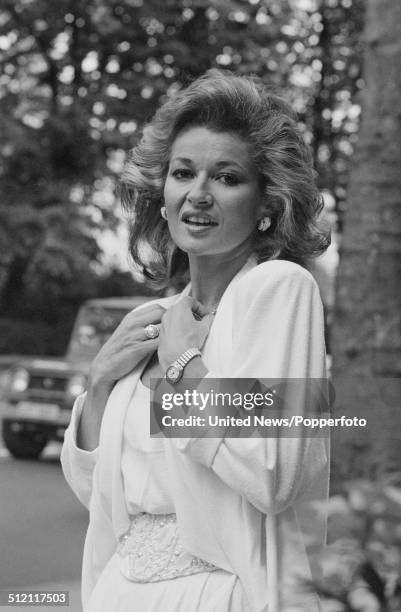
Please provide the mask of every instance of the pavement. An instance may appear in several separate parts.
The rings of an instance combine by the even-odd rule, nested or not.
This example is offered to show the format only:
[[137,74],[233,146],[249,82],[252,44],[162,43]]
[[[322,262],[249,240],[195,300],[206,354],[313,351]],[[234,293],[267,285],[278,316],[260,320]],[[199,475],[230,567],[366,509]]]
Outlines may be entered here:
[[16,612],[30,609],[46,611],[67,610],[71,612],[82,612],[80,589],[80,579],[82,552],[88,517],[86,509],[78,502],[64,480],[59,462],[60,444],[49,444],[39,462],[14,460],[3,446],[0,435],[1,510],[0,515],[0,590],[24,590],[45,592],[65,590],[69,592],[69,606],[43,605],[26,606],[20,605],[0,606],[0,611]]

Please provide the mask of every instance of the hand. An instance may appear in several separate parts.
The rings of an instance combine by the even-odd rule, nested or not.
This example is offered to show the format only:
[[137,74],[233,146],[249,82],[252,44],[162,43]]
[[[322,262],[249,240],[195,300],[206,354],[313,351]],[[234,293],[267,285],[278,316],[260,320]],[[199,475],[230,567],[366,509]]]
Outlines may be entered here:
[[127,374],[144,358],[157,350],[160,338],[148,339],[144,328],[149,324],[160,325],[165,309],[155,304],[148,307],[141,308],[139,311],[135,310],[126,315],[114,332],[100,350],[92,364],[89,375],[90,384],[111,389],[115,382]]
[[214,318],[203,305],[192,297],[186,296],[173,306],[166,310],[162,318],[162,324],[160,330],[158,353],[159,361],[164,370],[184,352],[188,349],[194,347],[201,349],[207,337]]

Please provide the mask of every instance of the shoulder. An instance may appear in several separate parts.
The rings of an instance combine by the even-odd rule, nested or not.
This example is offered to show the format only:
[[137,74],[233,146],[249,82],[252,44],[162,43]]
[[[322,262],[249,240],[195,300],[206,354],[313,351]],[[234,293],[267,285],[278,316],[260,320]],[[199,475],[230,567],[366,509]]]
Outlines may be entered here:
[[235,287],[232,297],[232,305],[234,316],[241,318],[248,317],[258,321],[262,317],[270,317],[274,315],[281,318],[290,312],[300,314],[302,310],[321,309],[322,303],[318,286],[310,272],[298,264],[285,260],[270,260],[254,266],[241,277]]
[[276,288],[280,286],[307,287],[317,289],[317,284],[310,272],[298,264],[285,260],[270,260],[259,264],[250,269],[239,281],[238,287],[242,293],[245,290],[262,291],[269,289]]

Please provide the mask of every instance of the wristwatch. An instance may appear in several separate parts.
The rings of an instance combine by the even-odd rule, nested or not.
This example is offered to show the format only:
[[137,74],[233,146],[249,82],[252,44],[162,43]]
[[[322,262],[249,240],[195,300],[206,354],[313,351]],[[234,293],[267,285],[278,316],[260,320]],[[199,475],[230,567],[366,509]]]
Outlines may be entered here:
[[187,350],[176,360],[171,364],[167,368],[165,376],[166,380],[172,384],[176,384],[182,378],[185,366],[195,357],[202,355],[198,348],[194,347]]

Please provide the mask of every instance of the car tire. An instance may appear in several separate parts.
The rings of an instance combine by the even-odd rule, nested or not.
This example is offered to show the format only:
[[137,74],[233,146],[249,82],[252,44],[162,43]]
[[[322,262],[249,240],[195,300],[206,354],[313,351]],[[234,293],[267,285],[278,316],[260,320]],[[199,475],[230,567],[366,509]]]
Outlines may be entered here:
[[17,459],[21,459],[38,460],[48,441],[48,437],[44,434],[40,432],[30,432],[22,430],[17,432],[13,430],[13,421],[3,421],[2,432],[4,444],[12,456]]

